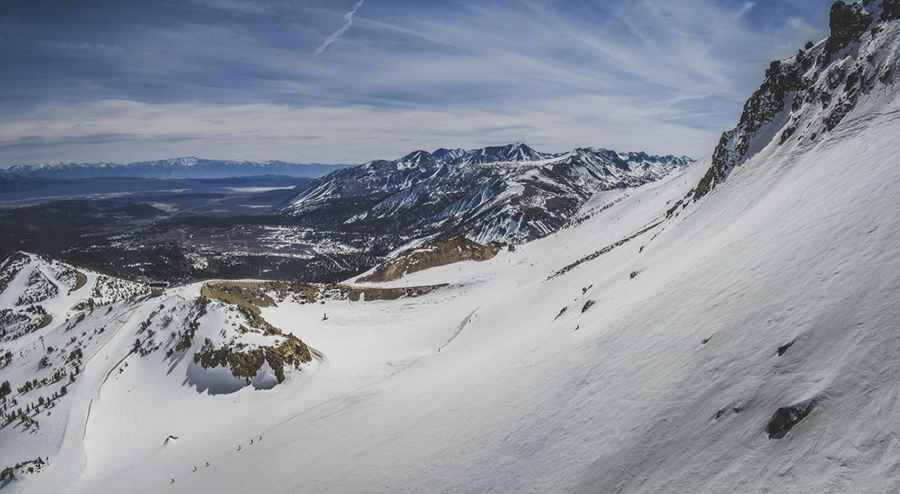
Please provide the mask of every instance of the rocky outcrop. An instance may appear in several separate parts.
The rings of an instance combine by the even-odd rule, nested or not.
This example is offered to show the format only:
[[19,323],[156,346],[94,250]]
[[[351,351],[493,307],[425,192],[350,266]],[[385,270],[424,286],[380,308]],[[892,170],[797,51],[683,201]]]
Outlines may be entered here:
[[[273,289],[273,284],[252,282],[208,282],[201,287],[201,295],[198,300],[203,309],[199,311],[191,311],[191,322],[190,336],[186,340],[189,348],[198,330],[205,335],[202,346],[193,354],[194,363],[205,369],[218,368],[227,368],[234,377],[247,382],[253,382],[266,374],[275,376],[275,383],[280,384],[286,379],[286,370],[290,368],[298,369],[313,358],[313,350],[295,335],[285,332],[269,323],[262,315],[261,307],[275,306],[275,302],[268,292]],[[220,322],[212,326],[204,316],[212,310],[217,314],[211,320]]]
[[227,345],[220,347],[215,347],[211,340],[207,339],[202,347],[194,356],[194,361],[205,369],[219,367],[227,367],[235,377],[250,380],[255,378],[266,362],[273,371],[279,384],[285,380],[285,367],[291,367],[299,369],[302,364],[312,361],[312,354],[308,346],[295,336],[287,334],[281,342],[275,345],[244,349],[238,346]]
[[663,221],[658,221],[626,237],[604,247],[563,267],[552,274],[547,279],[548,281],[565,274],[587,262],[592,261],[616,248],[621,246],[650,231],[660,225]]
[[745,104],[737,127],[723,133],[713,154],[711,167],[695,188],[695,198],[701,197],[726,178],[729,172],[746,158],[752,142],[762,127],[774,121],[778,115],[785,110],[786,96],[791,92],[798,90],[801,84],[800,65],[793,61],[773,61],[767,70],[764,82]]
[[465,261],[485,261],[495,257],[500,249],[494,245],[483,245],[472,241],[462,236],[434,240],[423,245],[403,252],[379,265],[371,274],[359,278],[358,282],[384,282],[398,279],[405,275],[434,267]]
[[269,307],[274,305],[274,301],[265,292],[262,284],[242,282],[211,282],[203,285],[201,289],[201,296],[209,300],[216,300],[236,307],[241,313],[252,328],[260,330],[265,334],[273,335],[282,333],[266,321],[262,316],[260,307]]
[[826,42],[826,52],[832,54],[845,47],[852,41],[858,38],[865,31],[872,19],[872,15],[864,9],[863,4],[855,3],[848,4],[839,0],[832,5],[829,19],[830,35]]
[[769,439],[781,439],[796,425],[806,417],[814,408],[816,404],[815,400],[809,400],[794,405],[778,408],[771,418],[767,425],[766,429]]
[[447,284],[440,284],[436,285],[428,285],[409,287],[383,288],[367,287],[346,287],[347,298],[351,301],[395,300],[402,298],[407,298],[423,296],[436,290],[448,286]]
[[829,38],[818,44],[809,43],[792,58],[771,62],[762,84],[746,103],[737,126],[723,133],[713,154],[711,166],[687,199],[699,200],[725,179],[732,170],[774,141],[779,145],[791,143],[810,145],[834,130],[857,105],[861,96],[872,92],[878,84],[892,84],[897,62],[891,37],[879,35],[883,27],[877,24],[900,18],[900,0],[872,0],[861,3],[834,2],[831,10]]
[[900,0],[884,0],[883,5],[882,15],[881,19],[885,21],[900,19]]

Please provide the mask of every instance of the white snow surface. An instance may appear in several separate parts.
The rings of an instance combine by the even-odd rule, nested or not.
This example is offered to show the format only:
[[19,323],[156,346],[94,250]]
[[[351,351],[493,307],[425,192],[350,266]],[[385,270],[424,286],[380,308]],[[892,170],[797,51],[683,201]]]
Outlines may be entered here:
[[[421,297],[366,302],[282,303],[262,313],[275,325],[300,337],[325,356],[270,390],[246,386],[232,393],[204,394],[186,380],[189,357],[171,369],[161,355],[126,359],[127,370],[111,374],[132,347],[137,326],[161,301],[113,306],[101,344],[90,347],[83,373],[37,435],[0,429],[0,454],[6,464],[39,454],[51,458],[47,470],[8,485],[10,492],[46,493],[443,492],[598,492],[602,493],[843,492],[887,493],[900,491],[900,224],[897,199],[900,195],[900,104],[893,91],[859,104],[834,131],[809,147],[768,145],[736,169],[709,194],[645,233],[556,277],[558,270],[663,220],[666,211],[695,185],[706,170],[699,164],[663,181],[588,201],[583,221],[485,262],[447,266],[408,275],[393,286],[453,283]],[[777,408],[812,401],[816,407],[781,439],[769,439],[765,427]],[[163,301],[196,296],[197,285],[168,290]],[[54,325],[17,342],[34,350],[37,336],[61,330]],[[0,379],[18,379],[31,369],[0,369]],[[776,349],[794,342],[781,356]]]
[[[549,274],[658,220],[671,203],[686,194],[705,170],[698,165],[669,180],[629,191],[625,198],[582,223],[488,261],[429,270],[403,279],[410,285],[450,280],[457,284],[417,298],[370,302],[328,301],[324,305],[284,303],[264,311],[266,318],[324,352],[324,362],[267,391],[246,387],[232,394],[205,395],[168,374],[157,358],[129,360],[128,370],[103,384],[102,377],[131,344],[133,317],[86,363],[85,376],[71,393],[62,444],[44,444],[50,468],[11,487],[22,492],[723,492],[892,492],[898,488],[900,408],[900,333],[900,224],[895,201],[900,195],[896,103],[888,109],[833,136],[805,154],[787,153],[772,145],[739,168],[714,193],[648,233],[548,281]],[[768,439],[764,427],[776,408],[815,398],[818,406],[782,439]],[[4,431],[5,456],[31,442]],[[783,357],[775,349],[794,340]],[[582,314],[586,300],[597,302]]]

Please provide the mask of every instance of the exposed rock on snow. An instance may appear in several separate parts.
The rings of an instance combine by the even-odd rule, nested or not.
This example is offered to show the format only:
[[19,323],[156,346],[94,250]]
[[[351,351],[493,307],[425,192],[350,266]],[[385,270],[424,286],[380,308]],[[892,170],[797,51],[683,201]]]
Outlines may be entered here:
[[[282,383],[285,379],[285,370],[288,366],[299,370],[302,364],[312,361],[312,355],[308,347],[298,338],[292,335],[286,335],[281,341],[272,345],[265,345],[249,348],[226,345],[217,347],[207,338],[200,350],[194,354],[194,361],[204,369],[222,367],[229,369],[234,377],[246,379],[247,381],[266,382],[260,373],[266,374],[267,370],[263,369],[264,364],[268,364],[268,370],[274,373],[277,383]],[[270,388],[274,383],[254,385],[258,388]]]
[[222,368],[229,370],[236,380],[230,387],[211,386],[208,379],[195,369],[190,376],[190,382],[213,392],[229,392],[241,388],[240,379],[258,389],[267,389],[285,381],[287,369],[301,370],[302,365],[312,361],[313,354],[310,348],[297,337],[272,325],[262,316],[260,308],[273,306],[275,301],[263,290],[264,284],[215,282],[204,284],[201,290],[201,303],[207,306],[203,314],[201,324],[212,327],[213,331],[204,331],[202,346],[193,353],[193,361],[204,370]]
[[428,241],[422,244],[392,256],[375,268],[371,273],[358,278],[357,282],[380,282],[396,280],[407,274],[439,266],[465,261],[484,261],[495,257],[499,249],[496,245],[481,245],[462,236],[454,236],[449,238],[441,238]]
[[860,3],[852,3],[848,4],[843,1],[836,1],[831,8],[830,19],[829,23],[830,29],[830,35],[826,42],[825,48],[827,53],[832,54],[847,46],[850,42],[858,38],[867,28],[873,17]]
[[795,341],[791,341],[787,343],[778,347],[776,351],[776,352],[778,356],[782,356],[794,345]]
[[830,17],[830,35],[824,42],[803,48],[792,58],[772,62],[766,72],[764,82],[745,104],[738,126],[723,134],[714,152],[710,168],[693,191],[694,200],[701,198],[727,177],[731,170],[757,153],[777,135],[778,143],[799,151],[808,150],[830,132],[866,97],[869,104],[886,96],[884,86],[893,84],[900,59],[896,51],[896,27],[889,23],[899,16],[896,0],[855,3],[834,2]]
[[621,246],[642,235],[652,230],[661,224],[661,221],[656,221],[650,225],[628,236],[602,248],[588,255],[583,257],[564,267],[558,270],[549,276],[548,280],[552,279],[565,274],[586,262],[592,261],[603,255],[608,253],[614,249]]
[[780,439],[786,436],[788,432],[797,424],[805,418],[814,408],[816,404],[816,400],[809,400],[794,405],[778,408],[767,425],[766,429],[769,439]]

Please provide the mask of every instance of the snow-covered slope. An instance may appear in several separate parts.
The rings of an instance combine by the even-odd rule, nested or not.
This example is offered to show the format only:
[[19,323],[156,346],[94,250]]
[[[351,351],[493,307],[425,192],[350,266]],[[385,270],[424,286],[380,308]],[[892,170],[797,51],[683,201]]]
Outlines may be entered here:
[[[175,389],[185,386],[193,396],[232,393],[243,388],[270,389],[287,380],[296,369],[315,368],[314,353],[298,337],[283,332],[258,315],[258,306],[267,302],[252,298],[252,284],[197,284],[161,292],[141,284],[87,271],[31,254],[17,253],[0,264],[0,443],[7,445],[0,449],[0,486],[12,482],[13,488],[60,459],[62,470],[83,468],[85,460],[81,453],[87,423],[94,406],[100,407],[101,390],[111,394],[127,370],[146,371],[138,391],[151,390],[153,385]],[[145,398],[157,399],[153,392]]]
[[[804,148],[765,141],[699,201],[682,201],[716,163],[690,167],[643,186],[594,196],[564,229],[483,262],[452,264],[412,273],[390,286],[448,285],[416,297],[358,302],[297,286],[270,290],[275,304],[256,303],[264,320],[302,339],[324,356],[276,387],[210,395],[185,382],[184,367],[167,374],[163,353],[133,359],[122,373],[116,361],[132,348],[134,332],[161,299],[136,304],[141,314],[106,328],[114,335],[84,363],[83,372],[51,419],[63,416],[56,443],[3,429],[4,459],[21,454],[49,456],[49,466],[8,486],[14,492],[393,492],[625,492],[629,493],[814,492],[896,492],[900,487],[900,359],[900,236],[899,97],[895,82],[878,85],[876,103],[858,102],[833,128]],[[879,21],[879,57],[896,48],[900,20]],[[161,300],[197,297],[199,286],[168,289]],[[873,13],[896,3],[868,2]]]
[[439,149],[432,153],[417,150],[395,161],[381,160],[338,172],[322,179],[318,185],[299,194],[284,211],[289,214],[347,226],[363,225],[374,230],[400,231],[409,238],[415,239],[438,233],[462,234],[479,243],[499,242],[518,243],[542,237],[559,229],[583,203],[599,191],[636,186],[656,180],[693,162],[689,157],[653,156],[643,153],[620,153],[604,149],[582,148],[563,154],[541,153],[522,143],[468,150]]

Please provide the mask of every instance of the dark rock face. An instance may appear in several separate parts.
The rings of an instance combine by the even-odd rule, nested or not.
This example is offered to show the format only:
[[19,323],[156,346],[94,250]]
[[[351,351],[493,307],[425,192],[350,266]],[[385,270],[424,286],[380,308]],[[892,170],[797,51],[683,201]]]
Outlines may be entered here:
[[799,403],[795,405],[783,407],[776,410],[769,422],[766,429],[769,439],[781,439],[798,423],[802,420],[812,411],[816,404],[813,399],[808,401]]
[[[900,0],[868,0],[861,3],[834,2],[831,11],[830,34],[823,44],[808,44],[793,57],[786,60],[772,62],[760,87],[745,104],[739,123],[736,127],[723,133],[715,150],[710,168],[694,189],[693,200],[701,198],[727,177],[730,172],[772,141],[782,145],[792,142],[812,142],[835,129],[857,105],[860,96],[871,92],[879,82],[886,85],[891,83],[896,63],[892,57],[895,41],[879,34],[884,31],[879,23],[900,18]],[[869,47],[877,47],[875,52],[862,53],[854,44],[861,40]]]
[[793,346],[795,342],[791,341],[777,348],[777,355],[779,356],[783,356],[791,346]]
[[712,165],[707,173],[701,180],[696,188],[695,198],[701,197],[707,193],[718,183],[724,180],[728,173],[745,158],[752,140],[761,127],[773,121],[778,114],[785,110],[785,98],[788,93],[799,89],[802,81],[800,67],[797,63],[785,63],[778,61],[773,61],[767,70],[764,82],[745,104],[740,121],[737,127],[723,134],[713,154]]
[[833,53],[843,48],[853,40],[858,38],[866,29],[873,17],[867,12],[866,12],[861,4],[847,4],[842,1],[837,1],[832,6],[830,14],[830,29],[831,33],[826,44],[826,49],[829,53]]
[[900,19],[900,0],[883,0],[882,20],[886,21]]

